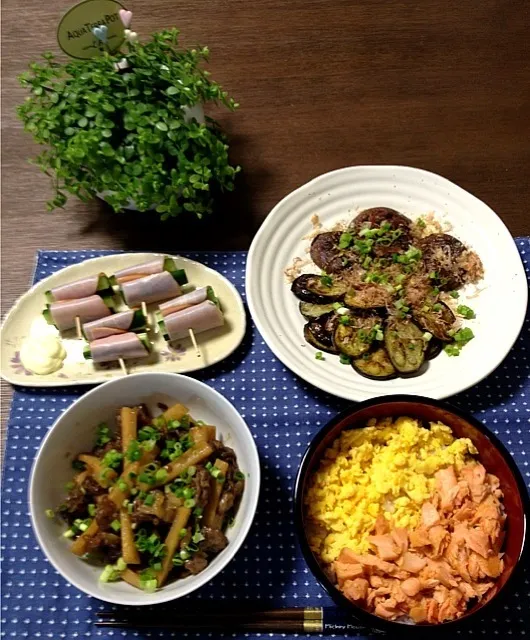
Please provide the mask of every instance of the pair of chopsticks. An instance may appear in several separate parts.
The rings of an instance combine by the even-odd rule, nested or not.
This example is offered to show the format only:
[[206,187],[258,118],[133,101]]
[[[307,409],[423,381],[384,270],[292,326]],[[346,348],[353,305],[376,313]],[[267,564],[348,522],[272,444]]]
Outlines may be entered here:
[[357,621],[336,608],[311,607],[264,610],[250,610],[244,604],[239,610],[201,611],[192,612],[188,611],[181,612],[175,611],[146,612],[141,610],[130,610],[106,612],[97,612],[96,627],[134,629],[161,629],[192,632],[202,631],[272,633],[305,633],[334,634],[342,632],[372,633],[381,633],[360,626]]

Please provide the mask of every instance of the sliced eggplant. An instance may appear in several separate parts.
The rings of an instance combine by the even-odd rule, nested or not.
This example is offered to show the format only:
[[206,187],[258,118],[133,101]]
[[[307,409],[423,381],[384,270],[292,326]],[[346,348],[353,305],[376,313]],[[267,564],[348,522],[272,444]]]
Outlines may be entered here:
[[423,332],[412,320],[393,318],[388,322],[384,331],[384,343],[391,361],[395,368],[401,373],[412,373],[418,371],[424,362],[425,357],[424,353],[425,345],[423,338]]
[[459,258],[467,248],[456,238],[448,234],[439,233],[430,235],[418,242],[418,246],[422,252],[422,256],[425,269],[428,273],[436,273],[438,285],[441,289],[450,290],[458,289],[464,284],[466,277],[466,271],[459,264]]
[[339,243],[342,232],[326,232],[320,234],[313,239],[310,250],[310,254],[313,261],[318,266],[327,273],[338,273],[342,271],[353,261],[357,259],[357,255],[350,249],[339,249]]
[[317,304],[327,304],[342,300],[349,286],[334,276],[329,276],[329,285],[326,277],[304,274],[294,280],[291,287],[291,291],[302,301]]
[[339,353],[334,346],[331,334],[327,332],[323,323],[319,321],[310,321],[304,327],[304,339],[315,348],[322,351],[336,355]]
[[349,229],[357,234],[364,228],[378,228],[385,223],[390,225],[391,229],[395,231],[400,230],[401,234],[390,242],[388,237],[382,238],[374,243],[372,250],[374,254],[379,257],[383,257],[395,253],[406,251],[411,243],[412,239],[410,231],[412,223],[408,218],[394,209],[383,207],[377,207],[364,210],[350,223]]
[[372,309],[385,307],[390,304],[392,299],[391,295],[384,286],[377,284],[367,284],[363,283],[349,290],[344,297],[344,302],[346,306],[358,309]]
[[437,357],[441,352],[443,348],[443,342],[434,337],[429,340],[425,352],[425,360],[431,360]]
[[[455,321],[455,317],[449,307],[444,302],[438,302],[433,306],[423,307],[419,309],[413,309],[413,316],[416,322],[426,331],[430,332],[437,338],[442,341],[449,342],[453,340],[452,336],[449,333],[453,326]],[[439,309],[437,312],[433,309]]]
[[299,307],[300,312],[304,318],[310,321],[320,318],[320,317],[333,311],[335,303],[321,304],[317,304],[306,302],[300,302]]
[[385,347],[380,347],[375,350],[369,352],[358,358],[355,358],[352,362],[352,366],[355,371],[364,377],[375,380],[388,380],[397,376],[397,372],[391,361]]
[[366,316],[358,315],[351,315],[349,318],[349,324],[342,324],[339,319],[336,325],[333,335],[333,342],[337,350],[342,353],[351,357],[357,358],[370,350],[372,342],[370,335],[371,331],[377,326],[382,324],[381,318],[375,315]]

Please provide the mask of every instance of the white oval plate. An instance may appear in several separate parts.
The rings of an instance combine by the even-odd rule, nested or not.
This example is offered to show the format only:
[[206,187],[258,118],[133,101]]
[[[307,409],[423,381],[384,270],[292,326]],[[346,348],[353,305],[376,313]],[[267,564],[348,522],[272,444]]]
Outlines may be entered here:
[[[514,241],[502,221],[486,204],[446,179],[421,169],[398,166],[358,166],[345,168],[322,175],[291,193],[275,206],[256,235],[249,252],[246,271],[246,291],[251,315],[269,347],[284,364],[306,381],[325,391],[352,401],[360,401],[377,396],[400,393],[412,393],[438,399],[448,397],[474,385],[492,372],[503,360],[515,342],[524,321],[528,294],[524,269]],[[310,240],[302,238],[312,231],[311,218],[316,213],[324,229],[352,217],[360,210],[377,206],[393,207],[412,218],[431,212],[451,225],[450,232],[476,251],[484,263],[485,277],[479,284],[480,294],[469,301],[478,318],[468,323],[477,337],[466,345],[458,357],[449,357],[444,353],[430,362],[425,373],[412,378],[399,378],[388,381],[373,381],[362,377],[334,356],[326,355],[324,361],[315,360],[315,350],[304,341],[302,332],[304,321],[298,310],[298,303],[284,275],[284,269],[292,264],[295,257],[307,257]],[[320,273],[315,265],[303,271]]]
[[[120,269],[151,260],[161,254],[149,253],[122,253],[95,258],[64,268],[38,283],[18,300],[5,318],[1,335],[1,359],[0,374],[7,381],[16,385],[36,387],[68,386],[83,384],[98,384],[124,375],[117,362],[95,365],[89,360],[84,360],[82,352],[85,341],[77,339],[74,331],[63,334],[62,339],[67,355],[62,368],[50,375],[38,375],[24,369],[19,354],[22,342],[27,337],[34,322],[40,322],[41,314],[46,302],[44,293],[51,288],[94,273],[103,272],[109,275]],[[159,333],[148,332],[153,344],[153,351],[149,358],[126,361],[128,371],[132,373],[151,371],[185,373],[205,368],[222,360],[231,354],[242,342],[246,327],[246,317],[241,297],[235,288],[224,276],[200,263],[183,257],[173,256],[179,268],[185,268],[190,285],[199,287],[208,285],[212,286],[221,304],[226,321],[224,326],[197,335],[202,357],[198,358],[189,338],[170,347]],[[148,310],[157,309],[155,305],[148,305]]]

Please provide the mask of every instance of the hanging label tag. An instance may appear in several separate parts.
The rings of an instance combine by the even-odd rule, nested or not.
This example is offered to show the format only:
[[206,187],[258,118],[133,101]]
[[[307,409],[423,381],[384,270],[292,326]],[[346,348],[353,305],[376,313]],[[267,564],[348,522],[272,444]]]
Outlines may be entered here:
[[[89,59],[100,54],[106,50],[112,52],[116,51],[122,44],[125,38],[123,25],[119,15],[120,9],[126,9],[123,5],[115,0],[84,0],[70,9],[60,21],[57,32],[57,38],[60,48],[71,57],[79,59]],[[96,29],[97,37],[92,31]]]

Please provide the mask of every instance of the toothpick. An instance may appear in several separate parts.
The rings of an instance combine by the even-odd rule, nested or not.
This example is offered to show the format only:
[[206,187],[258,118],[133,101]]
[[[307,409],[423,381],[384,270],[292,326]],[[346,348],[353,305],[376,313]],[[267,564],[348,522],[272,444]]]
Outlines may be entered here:
[[127,369],[124,361],[123,358],[119,358],[118,361],[120,365],[122,371],[124,375],[128,375],[128,371]]
[[77,315],[75,319],[76,325],[77,336],[79,339],[83,339],[82,329],[81,324],[80,317],[78,316]]
[[143,314],[146,319],[146,325],[149,329],[153,329],[153,324],[151,316],[148,314],[146,302],[142,300],[141,305],[141,309]]
[[202,355],[199,347],[197,343],[195,335],[192,329],[190,327],[189,329],[189,334],[194,347],[196,352],[197,357],[201,357]]

